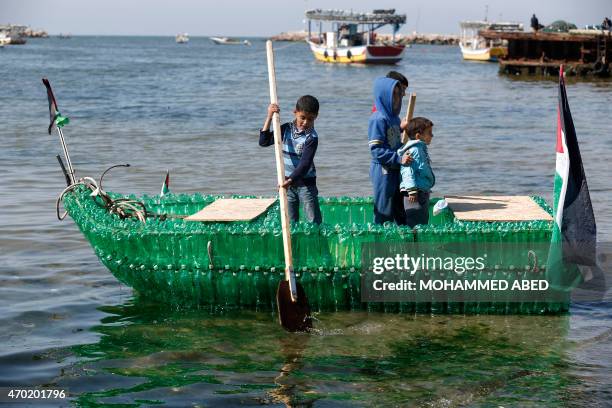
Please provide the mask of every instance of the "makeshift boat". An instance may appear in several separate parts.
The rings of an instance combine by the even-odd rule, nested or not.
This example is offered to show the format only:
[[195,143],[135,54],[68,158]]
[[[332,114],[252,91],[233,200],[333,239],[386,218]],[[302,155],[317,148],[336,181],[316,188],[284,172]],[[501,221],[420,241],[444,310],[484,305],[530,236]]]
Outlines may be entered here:
[[[320,61],[334,63],[360,63],[383,64],[395,64],[401,60],[406,46],[395,42],[395,36],[400,27],[406,20],[406,15],[395,14],[395,9],[375,10],[371,13],[355,13],[350,11],[314,9],[305,12],[308,23],[308,34],[307,41],[316,59]],[[393,30],[392,40],[388,43],[384,43],[377,40],[375,31],[386,25],[391,25]],[[312,28],[312,21],[319,21],[319,34],[313,37]],[[332,29],[323,34],[323,22],[330,22]]]
[[488,40],[479,35],[480,30],[489,30],[497,32],[523,31],[523,25],[519,23],[502,22],[498,23],[493,23],[485,21],[464,21],[460,23],[461,31],[460,40],[459,44],[464,60],[481,61],[489,61],[494,62],[503,57],[507,54],[507,42],[496,40]]
[[[220,201],[221,197],[196,194],[134,197],[108,193],[109,201],[92,194],[92,190],[100,192],[99,184],[89,179],[69,189],[63,196],[65,208],[92,246],[99,259],[120,281],[133,288],[139,296],[168,303],[205,306],[270,308],[274,306],[276,288],[283,275],[284,259],[278,203],[275,199],[265,201],[263,210],[252,220],[235,220],[222,211],[220,221],[192,221],[187,217]],[[372,200],[368,198],[331,197],[319,199],[324,222],[319,226],[305,222],[294,224],[291,229],[296,277],[302,284],[314,310],[378,309],[446,313],[547,313],[567,310],[568,303],[473,302],[474,304],[427,300],[389,304],[361,302],[361,284],[364,274],[363,258],[371,246],[377,244],[460,242],[468,245],[485,242],[490,261],[482,272],[465,274],[461,279],[474,280],[497,277],[511,282],[531,274],[535,279],[544,277],[546,253],[537,254],[536,259],[504,257],[504,246],[510,243],[539,244],[546,243],[543,252],[548,248],[552,232],[551,210],[540,197],[523,197],[519,207],[532,206],[541,215],[525,221],[462,221],[450,210],[431,216],[429,224],[412,229],[404,226],[372,224]],[[453,279],[441,271],[432,271],[430,279]],[[488,204],[501,202],[499,197],[479,197],[480,201]],[[238,201],[260,200],[253,197],[233,196]],[[432,206],[440,199],[433,199]]]
[[[372,223],[373,205],[371,198],[332,197],[319,199],[323,220],[321,226],[301,221],[290,226],[295,277],[301,284],[313,310],[358,310],[415,313],[560,313],[568,310],[569,300],[562,296],[535,301],[531,297],[506,299],[502,293],[490,292],[490,297],[477,297],[479,291],[458,289],[452,294],[431,294],[381,302],[365,295],[372,276],[372,260],[386,250],[418,257],[431,250],[463,260],[464,269],[460,271],[442,265],[417,269],[411,274],[394,275],[402,282],[417,281],[455,285],[475,285],[479,282],[498,281],[513,285],[520,281],[554,281],[560,272],[546,269],[553,227],[552,209],[540,197],[450,197],[431,199],[429,224],[411,228],[390,223],[376,225]],[[104,176],[112,169],[130,165],[115,165],[104,171],[98,181],[90,177],[76,178],[61,129],[69,121],[59,113],[48,81],[44,81],[48,91],[51,116],[50,134],[54,127],[58,130],[67,166],[57,155],[68,185],[57,199],[57,217],[62,220],[69,214],[90,244],[98,258],[120,281],[133,288],[138,296],[168,304],[202,307],[273,309],[276,302],[275,294],[280,280],[284,279],[285,259],[279,203],[276,198],[234,196],[228,199],[219,196],[195,194],[169,194],[166,182],[161,195],[140,197],[105,192],[102,186]],[[468,268],[465,259],[483,253],[480,269]],[[529,252],[509,250],[516,245],[529,248]],[[59,214],[62,201],[66,212]]]
[[233,38],[223,37],[210,37],[210,39],[214,44],[219,45],[240,45],[251,46],[251,45],[250,41],[246,40],[241,40]]

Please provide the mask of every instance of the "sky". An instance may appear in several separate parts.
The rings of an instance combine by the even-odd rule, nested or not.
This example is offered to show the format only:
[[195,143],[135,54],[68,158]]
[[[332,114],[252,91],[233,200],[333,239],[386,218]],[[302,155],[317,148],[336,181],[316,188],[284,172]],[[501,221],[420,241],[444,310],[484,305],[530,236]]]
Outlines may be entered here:
[[420,32],[449,34],[458,33],[458,21],[484,19],[487,7],[489,21],[510,21],[523,22],[528,29],[531,13],[536,13],[542,25],[560,19],[575,23],[579,27],[589,24],[600,24],[605,16],[612,16],[612,0],[405,0],[401,1],[381,0],[374,1],[352,0],[171,0],[0,0],[0,24],[10,23],[27,25],[33,28],[46,30],[49,34],[68,33],[75,35],[174,35],[180,32],[187,32],[192,36],[224,35],[243,36],[269,36],[285,31],[295,31],[304,29],[304,10],[316,8],[352,9],[356,11],[370,11],[375,8],[392,8],[407,15],[407,22],[399,32],[404,33]]

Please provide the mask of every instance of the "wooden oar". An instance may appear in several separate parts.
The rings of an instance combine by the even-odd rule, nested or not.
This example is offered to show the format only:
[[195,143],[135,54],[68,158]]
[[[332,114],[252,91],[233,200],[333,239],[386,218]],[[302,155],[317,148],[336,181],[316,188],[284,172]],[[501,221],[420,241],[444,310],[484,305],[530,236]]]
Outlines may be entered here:
[[[416,93],[411,93],[406,113],[406,120],[408,123],[412,119],[414,111],[416,100]],[[405,144],[408,140],[408,134],[407,129],[403,131],[401,140],[402,144]]]
[[[291,240],[287,198],[287,189],[281,186],[285,180],[285,172],[282,151],[282,137],[279,113],[274,113],[272,120],[274,136],[274,145],[277,175],[277,182],[279,186],[279,196],[285,264],[285,279],[280,281],[277,291],[277,306],[281,325],[288,331],[304,331],[312,327],[309,304],[302,286],[296,281],[293,269]],[[271,40],[266,42],[271,104],[278,104],[276,85],[273,49]]]

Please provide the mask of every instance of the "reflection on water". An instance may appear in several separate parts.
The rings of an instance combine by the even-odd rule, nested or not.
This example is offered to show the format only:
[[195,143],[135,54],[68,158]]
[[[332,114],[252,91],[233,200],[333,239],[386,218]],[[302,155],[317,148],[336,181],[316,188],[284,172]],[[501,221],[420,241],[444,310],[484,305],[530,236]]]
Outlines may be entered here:
[[277,404],[291,406],[313,406],[318,401],[325,401],[326,406],[360,405],[379,406],[410,404],[426,406],[486,405],[493,403],[501,405],[531,402],[535,405],[555,406],[571,398],[567,390],[578,381],[571,372],[567,352],[577,345],[566,340],[570,317],[502,316],[436,317],[357,313],[320,314],[316,330],[310,334],[288,334],[281,329],[273,315],[246,311],[215,315],[199,311],[167,313],[153,306],[128,304],[104,309],[110,315],[92,330],[100,334],[99,342],[72,347],[72,351],[80,360],[55,381],[57,386],[64,386],[79,394],[76,400],[82,404],[165,403],[171,405],[244,405]]

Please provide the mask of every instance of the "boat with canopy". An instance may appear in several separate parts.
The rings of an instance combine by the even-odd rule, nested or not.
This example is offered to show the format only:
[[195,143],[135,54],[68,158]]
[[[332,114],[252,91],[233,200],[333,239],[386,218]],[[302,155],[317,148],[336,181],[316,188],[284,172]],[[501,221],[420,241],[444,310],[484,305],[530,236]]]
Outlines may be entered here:
[[[308,34],[307,41],[316,59],[323,62],[336,63],[394,64],[401,60],[406,46],[395,41],[397,33],[406,20],[406,14],[395,14],[395,9],[385,9],[375,10],[370,13],[356,13],[351,11],[314,9],[306,11],[305,15],[308,23]],[[385,42],[378,40],[376,30],[390,24],[392,31],[391,41]],[[312,22],[318,22],[318,33],[313,33]],[[331,30],[323,32],[324,23],[331,23]]]

